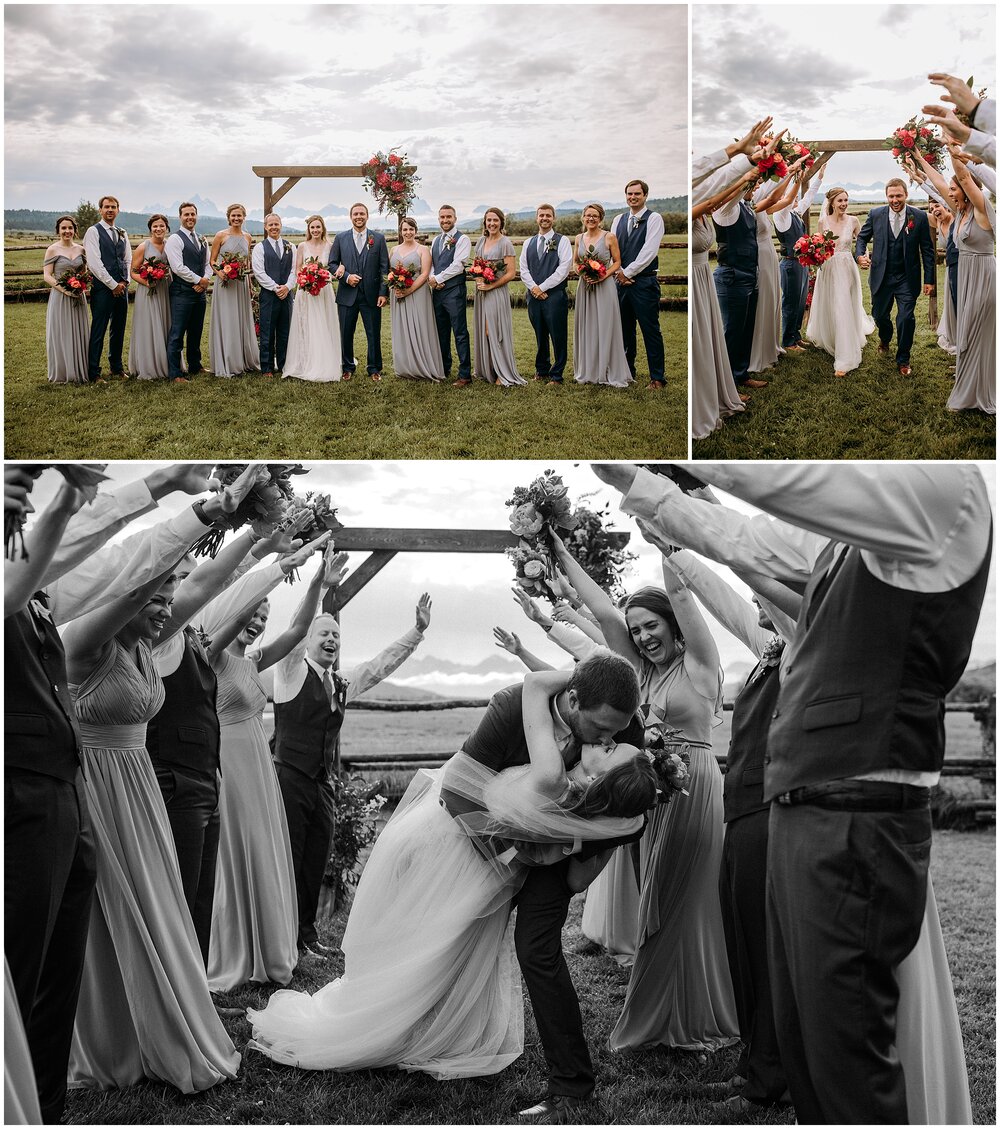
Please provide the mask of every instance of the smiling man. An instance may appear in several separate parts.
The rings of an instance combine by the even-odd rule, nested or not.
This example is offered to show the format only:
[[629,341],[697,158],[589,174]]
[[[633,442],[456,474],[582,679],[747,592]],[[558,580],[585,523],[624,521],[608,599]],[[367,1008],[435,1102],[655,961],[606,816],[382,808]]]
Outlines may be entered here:
[[[383,680],[401,665],[419,645],[430,622],[431,599],[425,592],[417,602],[415,626],[373,659],[356,669],[350,682],[333,669],[340,652],[340,627],[334,616],[324,613],[315,618],[307,636],[275,668],[274,699],[275,732],[272,746],[289,829],[299,915],[298,952],[319,955],[329,950],[318,942],[315,921],[320,891],[334,828],[334,797],[331,779],[336,744],[344,719],[346,704]],[[318,593],[307,593],[306,599],[316,600]]]

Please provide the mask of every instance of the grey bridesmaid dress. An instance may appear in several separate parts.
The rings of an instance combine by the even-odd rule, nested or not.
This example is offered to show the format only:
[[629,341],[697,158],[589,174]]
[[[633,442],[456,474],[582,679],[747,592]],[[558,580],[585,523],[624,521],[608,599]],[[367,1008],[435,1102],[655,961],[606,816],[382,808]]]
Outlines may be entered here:
[[[166,379],[169,374],[166,345],[171,323],[169,291],[170,279],[169,274],[152,288],[139,284],[136,288],[128,360],[128,371],[137,379]],[[166,252],[157,251],[151,240],[145,240],[143,256],[144,260],[159,259],[166,265]]]
[[[574,381],[581,383],[595,383],[621,387],[627,387],[633,380],[625,355],[619,303],[614,280],[607,276],[601,283],[591,285],[581,280],[577,285],[574,310],[574,356],[573,361]],[[611,262],[606,236],[603,232],[593,247],[592,257],[609,266]],[[579,255],[583,240],[582,236],[576,250]]]
[[[430,288],[426,284],[400,301],[396,290],[390,290],[390,309],[393,368],[397,377],[408,379],[425,379],[437,382],[443,381],[445,377]],[[418,276],[421,268],[419,250],[403,255],[397,248],[390,258],[390,266],[395,267],[401,263]]]
[[[527,381],[518,373],[514,352],[513,325],[509,291],[510,287],[506,284],[496,289],[485,292],[476,290],[474,300],[474,332],[475,340],[474,377],[505,386],[525,385]],[[488,257],[494,260],[514,255],[514,246],[508,236],[502,236]],[[487,257],[484,253],[486,238],[484,234],[477,242],[474,252],[475,257]]]
[[[88,350],[90,329],[86,294],[78,298],[71,297],[54,288],[50,290],[46,314],[46,332],[47,379],[51,383],[86,383],[88,379]],[[46,259],[44,266],[52,265],[53,273],[57,279],[68,269],[80,267],[86,259],[82,254],[71,259],[58,253],[53,259]]]
[[980,227],[972,212],[956,233],[955,240],[959,250],[958,285],[957,291],[956,370],[955,384],[946,406],[951,410],[976,409],[995,416],[996,348],[996,303],[995,212],[987,199],[986,206],[991,226],[988,231]]
[[[217,376],[231,376],[250,371],[260,372],[259,346],[254,327],[248,277],[224,285],[216,275],[212,290],[209,336],[209,358],[211,371]],[[231,252],[247,257],[249,265],[249,241],[246,237],[229,235],[221,245],[219,254]]]

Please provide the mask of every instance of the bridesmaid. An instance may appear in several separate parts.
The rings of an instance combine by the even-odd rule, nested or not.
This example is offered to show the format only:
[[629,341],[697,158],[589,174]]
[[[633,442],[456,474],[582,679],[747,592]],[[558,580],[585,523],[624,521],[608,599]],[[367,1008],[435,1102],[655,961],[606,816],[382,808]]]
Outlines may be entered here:
[[[250,238],[243,231],[247,210],[240,204],[232,204],[227,209],[228,228],[217,233],[211,247],[210,264],[216,276],[212,297],[209,334],[210,367],[216,376],[229,377],[251,371],[260,371],[259,346],[256,335],[251,304],[249,274]],[[226,282],[220,268],[220,257],[226,253],[234,253],[245,259],[244,271],[239,279]]]
[[[166,216],[156,213],[148,221],[149,238],[140,242],[133,253],[131,267],[131,278],[137,282],[127,368],[133,376],[139,379],[165,379],[168,375],[166,344],[171,322],[169,288],[171,279],[165,251],[165,241],[170,229]],[[144,261],[160,263],[167,271],[165,277],[154,283],[143,280],[138,272]]]
[[474,249],[474,257],[492,260],[503,260],[504,271],[493,283],[477,279],[474,303],[474,328],[475,346],[474,377],[502,386],[524,385],[528,382],[518,372],[514,352],[513,323],[508,285],[516,276],[514,248],[512,242],[503,232],[506,217],[499,208],[489,207],[484,214],[483,232]]
[[585,207],[582,214],[583,231],[576,239],[575,256],[578,260],[586,255],[603,263],[608,268],[604,280],[591,282],[581,275],[576,291],[574,313],[574,380],[581,383],[594,383],[625,387],[633,381],[625,356],[620,312],[614,276],[620,265],[620,251],[616,236],[601,227],[606,212],[600,203],[592,203]]
[[44,252],[43,278],[51,289],[46,312],[46,336],[47,378],[50,383],[86,383],[88,379],[87,357],[90,331],[85,287],[75,292],[61,287],[58,280],[64,272],[85,265],[84,246],[75,242],[78,226],[74,217],[65,215],[56,220],[55,231],[59,239]]
[[408,379],[426,379],[439,382],[444,380],[444,369],[431,294],[427,284],[432,265],[430,249],[416,243],[417,225],[413,217],[405,217],[400,224],[401,243],[390,255],[390,269],[403,264],[415,275],[412,288],[402,291],[390,286],[390,303],[393,367],[397,377]]
[[955,385],[946,405],[951,410],[975,409],[995,416],[996,356],[996,295],[995,212],[986,194],[960,159],[953,159],[952,200],[961,207],[953,223],[955,243],[959,253],[957,287],[956,370]]
[[96,849],[97,881],[69,1068],[70,1086],[104,1089],[133,1084],[146,1077],[168,1082],[184,1093],[200,1092],[237,1075],[240,1057],[223,1027],[212,1000],[192,919],[187,907],[164,801],[145,746],[146,724],[162,705],[165,693],[150,652],[169,618],[174,588],[173,577],[163,574],[140,588],[71,622],[64,631],[70,689],[75,699],[81,734],[81,760]]
[[[342,361],[340,325],[332,280],[315,295],[298,286],[289,334],[286,361],[281,376],[314,382],[337,382],[341,381]],[[327,266],[332,247],[323,218],[317,214],[306,218],[306,238],[296,248],[296,273],[301,271],[307,259],[316,259],[323,268]]]

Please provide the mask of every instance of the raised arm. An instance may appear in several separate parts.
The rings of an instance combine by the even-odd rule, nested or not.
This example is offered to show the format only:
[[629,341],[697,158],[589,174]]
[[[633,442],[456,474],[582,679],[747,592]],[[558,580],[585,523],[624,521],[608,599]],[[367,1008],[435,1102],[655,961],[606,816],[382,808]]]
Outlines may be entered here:
[[964,163],[960,159],[952,157],[952,163],[955,177],[959,185],[973,207],[977,225],[986,230],[992,230],[992,226],[986,206],[985,196],[980,186]]
[[523,645],[518,635],[496,626],[493,630],[496,645],[507,651],[522,662],[528,670],[534,672],[554,669],[551,665],[545,662],[526,649]]
[[[53,501],[32,524],[30,555],[26,558],[19,556],[4,561],[4,614],[5,618],[27,606],[29,599],[42,584],[42,579],[57,549],[65,528],[73,515],[84,502],[84,493],[63,480]],[[34,483],[34,477],[27,471],[15,466],[4,467],[5,487],[5,516],[19,509],[15,497],[8,506],[8,486],[15,495],[24,490],[23,508]]]
[[429,625],[431,616],[431,600],[428,593],[423,593],[417,602],[415,616],[415,626],[371,660],[354,670],[347,691],[347,701],[351,701],[386,678],[403,663],[423,640],[425,631]]
[[[336,553],[332,546],[328,546],[313,577],[309,581],[305,597],[297,609],[288,627],[271,642],[261,648],[258,668],[263,670],[284,659],[307,635],[317,603],[317,598],[324,588],[333,587],[340,583],[345,572],[348,557],[346,553]],[[306,550],[313,551],[320,546],[315,542],[293,554],[294,558],[299,558]],[[290,564],[293,558],[289,558],[290,567],[296,567],[300,561]]]
[[530,775],[538,790],[555,797],[561,795],[566,783],[566,769],[555,736],[550,704],[551,700],[569,685],[572,671],[545,671],[526,674],[522,694],[522,717],[531,766]]

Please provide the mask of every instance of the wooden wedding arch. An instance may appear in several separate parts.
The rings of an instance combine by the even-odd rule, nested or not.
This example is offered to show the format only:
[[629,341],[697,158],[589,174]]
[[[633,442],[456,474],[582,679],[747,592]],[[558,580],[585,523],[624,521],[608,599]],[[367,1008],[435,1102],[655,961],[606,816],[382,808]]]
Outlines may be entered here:
[[[252,165],[252,172],[263,180],[264,208],[265,216],[274,210],[275,205],[303,178],[345,178],[362,179],[365,174],[361,164],[344,166],[297,165]],[[416,165],[407,164],[402,166],[403,172],[412,173],[416,171]],[[275,189],[274,184],[275,178],[285,178]]]

